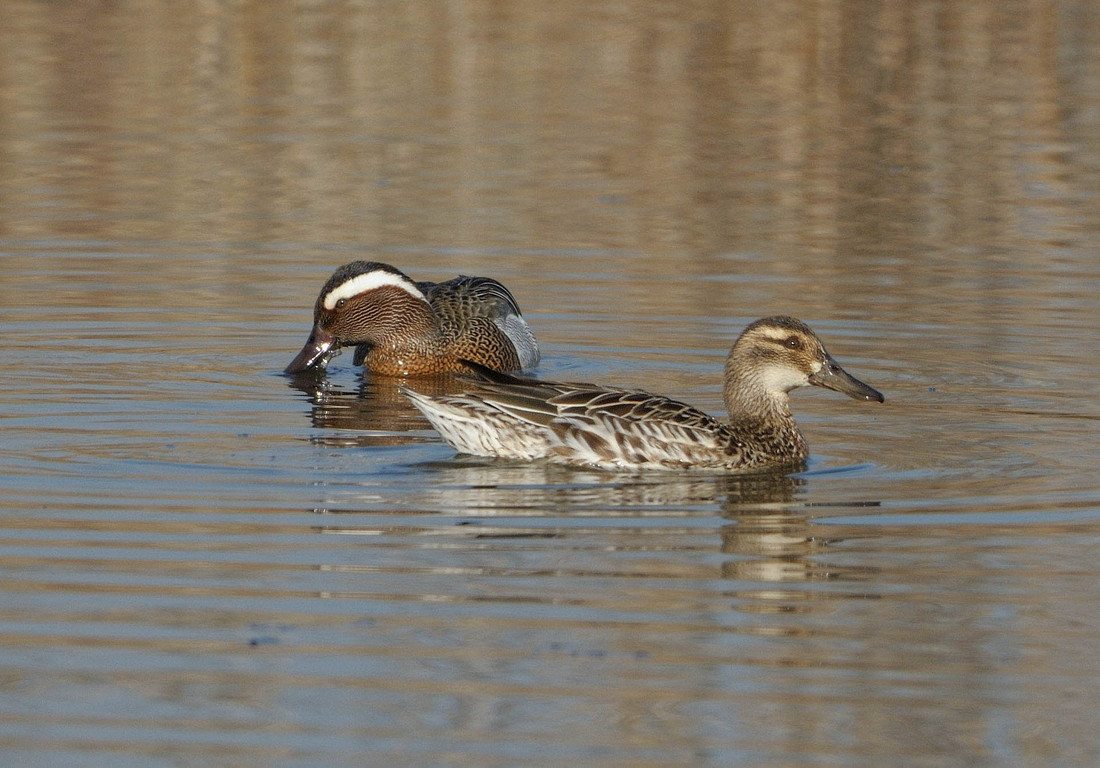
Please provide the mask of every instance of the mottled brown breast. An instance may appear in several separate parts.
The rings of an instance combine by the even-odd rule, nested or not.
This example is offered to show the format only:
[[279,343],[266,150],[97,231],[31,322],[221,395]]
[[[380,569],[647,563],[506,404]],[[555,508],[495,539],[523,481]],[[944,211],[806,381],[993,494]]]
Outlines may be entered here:
[[465,370],[455,357],[436,355],[409,355],[373,349],[363,359],[364,367],[375,375],[402,377],[415,376],[424,376]]

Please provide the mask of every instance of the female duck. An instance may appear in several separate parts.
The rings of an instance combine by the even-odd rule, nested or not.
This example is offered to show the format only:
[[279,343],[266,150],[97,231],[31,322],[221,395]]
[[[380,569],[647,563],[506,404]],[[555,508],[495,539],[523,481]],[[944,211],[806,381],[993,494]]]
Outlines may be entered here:
[[847,374],[832,358],[812,330],[796,318],[781,316],[764,318],[749,325],[734,344],[725,367],[724,400],[731,419],[726,424],[689,405],[650,393],[580,384],[552,383],[482,372],[485,381],[475,381],[465,395],[433,398],[402,388],[448,443],[459,451],[475,455],[522,459],[544,458],[555,462],[609,468],[703,468],[737,471],[803,462],[808,447],[789,410],[788,392],[800,386],[815,385],[839,391],[856,399],[884,402],[883,394]]
[[391,265],[357,260],[338,269],[323,287],[314,307],[314,326],[307,343],[285,370],[289,375],[324,367],[336,351],[343,346],[356,346],[354,362],[375,374],[398,376],[426,375],[470,369],[459,361],[469,361],[495,371],[515,371],[535,366],[540,358],[537,342],[512,295],[502,284],[490,278],[461,276],[442,283],[415,282]]

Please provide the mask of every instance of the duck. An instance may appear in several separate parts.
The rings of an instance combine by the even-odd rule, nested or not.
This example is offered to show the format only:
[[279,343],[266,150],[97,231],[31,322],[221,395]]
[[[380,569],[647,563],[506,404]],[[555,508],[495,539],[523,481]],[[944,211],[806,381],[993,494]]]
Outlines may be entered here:
[[477,456],[550,462],[603,469],[703,469],[738,472],[805,464],[809,446],[790,412],[789,393],[798,387],[819,386],[845,394],[857,400],[885,402],[883,394],[846,372],[831,356],[815,333],[802,321],[786,315],[762,318],[748,325],[733,344],[724,369],[724,402],[730,418],[724,422],[686,403],[644,391],[577,383],[560,383],[500,374],[482,368],[459,395],[424,395],[405,385],[400,388],[448,444],[459,452]]
[[340,266],[323,286],[314,306],[314,324],[308,340],[283,372],[293,375],[324,368],[341,347],[355,346],[354,363],[377,375],[399,377],[426,376],[470,369],[462,360],[495,372],[522,371],[536,366],[541,356],[535,335],[523,317],[515,299],[504,285],[489,277],[459,276],[443,282],[414,281],[394,266],[380,262],[359,260]]

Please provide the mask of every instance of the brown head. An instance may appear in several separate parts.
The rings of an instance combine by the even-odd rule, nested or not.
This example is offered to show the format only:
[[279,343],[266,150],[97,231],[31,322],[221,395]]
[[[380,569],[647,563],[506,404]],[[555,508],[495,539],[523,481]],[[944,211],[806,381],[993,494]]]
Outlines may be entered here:
[[830,355],[814,332],[804,322],[788,316],[774,316],[755,321],[746,328],[735,343],[727,359],[725,392],[726,404],[732,417],[748,409],[747,402],[770,403],[786,412],[787,396],[792,389],[811,385],[824,387],[846,394],[855,399],[884,402],[883,394],[848,374]]
[[285,369],[285,373],[294,374],[324,367],[335,351],[344,346],[399,347],[433,339],[439,332],[438,323],[427,298],[414,281],[391,265],[377,262],[356,261],[339,268],[326,283],[319,295],[314,308],[314,327],[304,347]]

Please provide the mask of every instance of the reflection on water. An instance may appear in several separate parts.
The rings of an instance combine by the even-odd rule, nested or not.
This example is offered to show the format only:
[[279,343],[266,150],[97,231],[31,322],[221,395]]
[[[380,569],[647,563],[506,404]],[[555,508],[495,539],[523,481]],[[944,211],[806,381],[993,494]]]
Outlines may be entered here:
[[830,548],[843,543],[843,538],[825,535],[800,505],[789,505],[785,508],[741,511],[726,514],[735,524],[723,526],[721,551],[737,556],[722,564],[723,577],[758,582],[792,582],[814,580],[865,581],[879,569],[830,562]]
[[[357,388],[349,390],[331,380],[324,371],[311,371],[289,379],[290,387],[302,393],[310,402],[311,422],[316,429],[355,430],[365,442],[360,444],[403,444],[409,441],[408,431],[429,429],[428,423],[399,389],[405,380],[389,377],[374,377],[361,373]],[[443,375],[436,377],[416,378],[417,389],[434,395],[453,394],[461,392],[461,382],[451,375]]]
[[[0,751],[8,763],[34,765],[737,765],[1090,765],[1098,763],[1100,488],[1090,458],[1096,454],[1100,197],[1100,16],[1091,2],[954,3],[422,4],[15,3],[0,23],[0,376]],[[388,380],[364,377],[344,355],[321,377],[289,380],[278,373],[298,347],[318,288],[335,267],[359,257],[389,261],[418,279],[487,273],[512,289],[545,350],[539,376],[641,387],[721,413],[721,363],[747,321],[783,311],[807,320],[837,356],[889,394],[882,409],[855,409],[825,393],[795,392],[791,405],[812,447],[808,467],[796,474],[611,473],[455,457]]]

